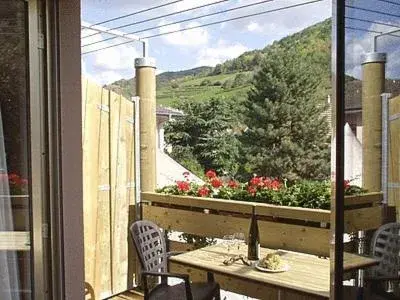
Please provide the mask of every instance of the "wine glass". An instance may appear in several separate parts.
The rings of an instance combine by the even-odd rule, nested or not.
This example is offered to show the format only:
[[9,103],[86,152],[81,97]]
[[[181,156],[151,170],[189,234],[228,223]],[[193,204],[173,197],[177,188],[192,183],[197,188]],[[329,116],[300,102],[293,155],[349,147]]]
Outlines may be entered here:
[[226,235],[224,236],[223,237],[223,244],[226,248],[228,256],[229,256],[230,252],[230,250],[234,247],[232,247],[235,240],[235,236],[233,235]]
[[234,233],[235,247],[238,251],[241,250],[241,245],[242,247],[245,243],[245,237],[244,233],[240,232],[236,232],[238,233]]

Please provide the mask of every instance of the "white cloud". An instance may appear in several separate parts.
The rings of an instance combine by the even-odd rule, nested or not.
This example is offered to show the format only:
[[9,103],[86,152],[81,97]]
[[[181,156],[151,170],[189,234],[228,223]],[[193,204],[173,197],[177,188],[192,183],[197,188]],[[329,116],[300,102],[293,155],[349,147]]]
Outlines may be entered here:
[[258,32],[262,31],[262,27],[256,22],[251,21],[247,26],[247,30],[251,32]]
[[[311,25],[324,20],[332,16],[331,9],[332,4],[330,0],[322,0],[324,1],[314,3],[271,12],[245,19],[232,22],[225,28],[228,30],[234,30],[242,32],[252,31],[262,33],[266,35],[272,40],[281,38],[288,35],[299,31]],[[279,1],[275,1],[242,9],[238,12],[232,15],[232,17],[257,13],[286,7],[301,4],[303,2],[299,0],[281,0]],[[238,5],[244,5],[248,4],[248,0],[240,0]]]
[[[361,65],[365,54],[373,51],[373,42],[375,34],[367,33],[361,33],[358,31],[353,31],[349,30],[347,35],[346,46],[346,73],[357,78],[361,78]],[[393,78],[398,78],[400,75],[399,63],[397,58],[400,53],[398,49],[399,39],[395,37],[387,36],[378,39],[378,52],[387,52],[387,76]],[[387,26],[384,26],[376,24],[372,24],[368,29],[372,31],[383,32],[387,32]]]
[[239,43],[230,44],[226,41],[220,40],[215,47],[208,47],[201,49],[198,53],[198,58],[196,66],[215,66],[216,64],[224,62],[226,60],[234,58],[238,56],[244,52],[249,50],[247,47]]
[[[204,28],[197,28],[191,30],[170,34],[163,36],[164,41],[169,44],[179,46],[187,46],[187,47],[203,45],[208,43],[209,37],[208,31]],[[175,24],[160,28],[159,31],[161,33],[165,33],[179,30],[184,28],[195,27],[201,24],[197,22],[192,22],[182,27],[181,24]],[[164,24],[166,23],[161,22],[160,25]]]

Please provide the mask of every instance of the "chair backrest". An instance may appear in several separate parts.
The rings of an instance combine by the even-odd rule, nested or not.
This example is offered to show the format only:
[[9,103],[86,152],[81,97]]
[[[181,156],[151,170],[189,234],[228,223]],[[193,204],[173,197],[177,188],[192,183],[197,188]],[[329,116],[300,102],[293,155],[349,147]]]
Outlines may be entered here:
[[166,244],[164,236],[160,229],[157,225],[152,222],[144,220],[133,222],[133,224],[130,227],[130,231],[135,247],[137,251],[142,268],[146,271],[157,272],[167,272],[167,257]]
[[371,243],[371,254],[372,256],[380,259],[381,261],[379,265],[371,268],[369,276],[374,277],[395,277],[399,276],[400,268],[400,223],[389,223],[379,227],[373,236]]

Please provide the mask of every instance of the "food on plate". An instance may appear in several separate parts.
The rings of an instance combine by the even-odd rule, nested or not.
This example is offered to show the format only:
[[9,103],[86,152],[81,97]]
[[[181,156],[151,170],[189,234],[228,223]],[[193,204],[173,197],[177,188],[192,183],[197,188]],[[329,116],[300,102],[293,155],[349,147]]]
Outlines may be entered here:
[[259,265],[260,267],[265,268],[271,270],[279,270],[285,267],[285,263],[284,262],[278,254],[276,254],[270,253],[260,260]]

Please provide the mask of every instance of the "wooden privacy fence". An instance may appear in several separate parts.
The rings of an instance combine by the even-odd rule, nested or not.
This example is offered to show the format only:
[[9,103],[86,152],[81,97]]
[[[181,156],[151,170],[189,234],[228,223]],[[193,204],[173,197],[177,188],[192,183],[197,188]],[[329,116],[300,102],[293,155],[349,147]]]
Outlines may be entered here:
[[400,96],[398,96],[389,100],[389,163],[388,198],[389,205],[395,206],[397,213],[397,221],[400,221],[400,139]]
[[83,79],[82,97],[83,119],[83,175],[85,259],[85,279],[87,288],[93,290],[95,300],[126,289],[128,281],[128,242],[129,206],[134,203],[134,106],[131,101],[88,81]]
[[[252,206],[256,207],[255,211],[257,215],[260,234],[261,245],[266,247],[283,249],[329,257],[330,221],[330,211],[326,210],[279,206],[259,203],[170,195],[151,193],[142,193],[143,209],[143,218],[154,221],[162,227],[171,230],[207,237],[221,238],[225,235],[240,232],[247,234],[249,229]],[[345,197],[345,232],[350,233],[362,230],[377,229],[384,221],[384,211],[380,204],[382,200],[382,193],[370,193],[363,195]]]

